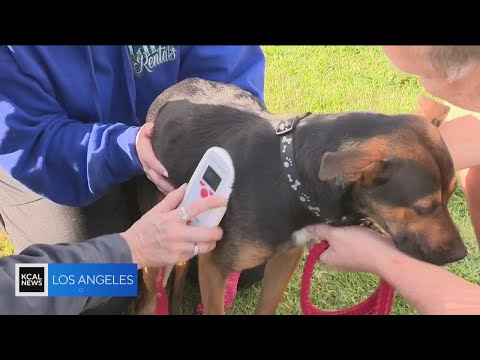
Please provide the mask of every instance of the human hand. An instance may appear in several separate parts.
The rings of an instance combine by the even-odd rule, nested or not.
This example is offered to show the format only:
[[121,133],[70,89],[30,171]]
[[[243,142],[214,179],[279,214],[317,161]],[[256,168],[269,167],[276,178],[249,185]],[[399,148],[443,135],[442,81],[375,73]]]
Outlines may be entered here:
[[[138,264],[139,268],[148,267],[157,267],[171,265],[186,261],[195,256],[194,251],[197,245],[199,254],[210,252],[215,248],[216,242],[222,238],[223,232],[220,227],[210,228],[189,226],[181,219],[182,211],[177,208],[185,195],[186,183],[179,188],[171,192],[158,204],[145,214],[127,230],[121,234],[131,249],[133,262]],[[219,196],[209,196],[192,203],[185,209],[190,220],[210,209],[227,206],[227,200]]]
[[311,236],[314,243],[325,240],[329,243],[329,247],[320,255],[320,261],[335,270],[345,272],[361,272],[378,273],[378,260],[384,258],[393,251],[397,251],[392,241],[388,238],[370,229],[358,226],[335,227],[323,224],[307,226],[306,229]]
[[174,189],[173,185],[167,180],[168,174],[166,169],[157,158],[153,150],[151,138],[153,134],[154,123],[146,123],[141,128],[137,134],[136,141],[136,148],[138,156],[146,175],[148,179],[152,181],[162,193],[167,194]]

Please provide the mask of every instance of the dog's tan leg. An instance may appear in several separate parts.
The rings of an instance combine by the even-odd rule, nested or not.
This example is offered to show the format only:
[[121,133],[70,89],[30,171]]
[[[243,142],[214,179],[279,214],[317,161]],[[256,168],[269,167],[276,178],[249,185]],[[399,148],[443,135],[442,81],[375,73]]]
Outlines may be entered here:
[[[137,314],[150,315],[155,313],[156,297],[156,281],[158,276],[159,268],[149,267],[142,270],[142,277],[143,285],[140,294],[140,299]],[[163,200],[164,196],[146,176],[135,178],[135,183],[137,194],[138,205],[141,216],[147,212],[157,204]]]
[[173,272],[173,284],[172,282],[171,292],[169,296],[170,300],[169,305],[169,313],[172,315],[181,315],[182,307],[182,303],[186,277],[188,268],[188,262],[184,262],[175,265]]
[[268,262],[265,271],[258,303],[255,312],[258,316],[260,314],[267,315],[269,314],[274,315],[282,298],[287,285],[293,274],[297,268],[300,261],[304,253],[304,246],[301,246],[281,252],[273,256]]
[[213,262],[211,253],[207,253],[205,254],[199,255],[198,260],[199,286],[200,285],[201,300],[204,308],[204,315],[224,315],[224,297],[228,280],[228,274],[226,277]]
[[143,284],[143,288],[141,294],[141,298],[139,303],[138,314],[141,315],[150,315],[154,314],[156,302],[156,280],[159,272],[159,268],[153,267],[144,268],[142,272]]

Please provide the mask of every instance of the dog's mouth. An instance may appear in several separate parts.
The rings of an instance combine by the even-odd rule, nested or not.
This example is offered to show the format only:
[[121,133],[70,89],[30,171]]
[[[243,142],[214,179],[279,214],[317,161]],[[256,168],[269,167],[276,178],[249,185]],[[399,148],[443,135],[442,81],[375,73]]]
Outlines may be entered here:
[[383,226],[373,219],[369,217],[361,218],[362,221],[360,225],[369,228],[390,239],[394,244],[397,249],[410,256],[422,261],[438,265],[443,265],[455,262],[464,258],[467,254],[466,248],[459,238],[456,242],[455,239],[448,242],[451,244],[448,248],[439,248],[437,249],[429,246],[424,233],[412,233],[405,229],[400,232],[391,231],[387,223],[384,223]]
[[379,233],[390,238],[391,238],[391,236],[388,231],[377,222],[371,218],[367,217],[361,219],[360,227],[361,226],[366,227]]
[[338,222],[334,222],[333,225],[341,226],[350,225],[357,225],[368,228],[388,237],[391,238],[393,237],[390,234],[386,225],[382,226],[376,221],[370,217],[357,214],[358,215],[345,216],[341,218]]
[[[383,235],[385,235],[391,238],[387,231],[386,231],[372,219],[367,217],[353,217],[345,216],[332,222],[330,225],[335,226],[344,226],[357,225],[369,228]],[[292,234],[292,239],[294,246],[302,246],[306,245],[310,248],[318,242],[312,241],[311,234],[305,229],[307,228],[302,228]]]

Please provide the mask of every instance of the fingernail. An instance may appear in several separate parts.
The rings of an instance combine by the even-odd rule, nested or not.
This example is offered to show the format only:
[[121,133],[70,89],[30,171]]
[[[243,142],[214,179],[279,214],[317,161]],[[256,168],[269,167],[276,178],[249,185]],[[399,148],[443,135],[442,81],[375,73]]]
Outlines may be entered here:
[[168,177],[168,173],[165,169],[162,174],[164,175],[162,176]]

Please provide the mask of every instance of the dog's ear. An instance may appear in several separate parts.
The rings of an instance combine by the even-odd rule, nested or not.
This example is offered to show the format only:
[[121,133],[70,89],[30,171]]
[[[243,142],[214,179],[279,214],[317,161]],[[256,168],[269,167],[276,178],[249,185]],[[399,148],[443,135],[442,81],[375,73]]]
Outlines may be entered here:
[[318,175],[321,181],[326,181],[335,180],[339,183],[354,182],[358,182],[366,186],[371,186],[378,185],[387,181],[391,174],[391,168],[385,158],[385,145],[383,142],[374,140],[363,145],[357,146],[351,149],[325,153],[322,159]]
[[417,99],[417,108],[415,114],[423,117],[429,122],[438,127],[444,122],[450,110],[450,107],[436,101],[421,94]]

